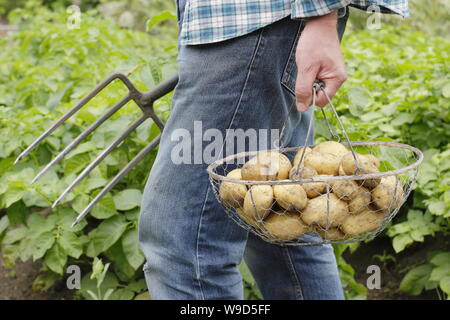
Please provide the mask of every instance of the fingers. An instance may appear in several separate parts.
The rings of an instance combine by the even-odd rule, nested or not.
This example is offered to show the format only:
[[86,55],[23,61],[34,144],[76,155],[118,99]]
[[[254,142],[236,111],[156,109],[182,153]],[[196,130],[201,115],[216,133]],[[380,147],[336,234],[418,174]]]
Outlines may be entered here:
[[[325,87],[325,91],[329,98],[332,99],[338,90],[347,78],[345,71],[337,72],[330,78],[320,79],[319,67],[309,67],[307,70],[299,71],[297,75],[295,91],[297,110],[304,113],[312,103],[312,88],[316,79],[324,82]],[[317,91],[316,104],[319,107],[323,107],[327,105],[328,101],[322,91]]]
[[305,112],[312,103],[312,87],[317,75],[318,71],[318,66],[312,66],[305,70],[298,70],[295,88],[296,104],[298,112]]
[[[325,86],[325,91],[329,98],[330,99],[332,99],[336,93],[343,83],[344,82],[345,82],[347,78],[345,73],[340,73],[335,76],[335,77],[328,79],[323,79],[322,81],[324,82]],[[319,107],[323,107],[327,105],[328,101],[322,91],[319,91],[317,97],[316,101],[316,105]]]

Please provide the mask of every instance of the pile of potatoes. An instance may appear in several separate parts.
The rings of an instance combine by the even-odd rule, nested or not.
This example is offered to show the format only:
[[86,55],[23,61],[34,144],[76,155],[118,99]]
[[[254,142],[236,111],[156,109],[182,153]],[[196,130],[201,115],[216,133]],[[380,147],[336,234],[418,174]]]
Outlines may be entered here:
[[[293,240],[306,233],[316,232],[325,240],[342,240],[376,230],[382,222],[388,209],[393,210],[403,202],[403,187],[394,175],[379,179],[357,180],[341,180],[329,183],[317,182],[281,184],[253,184],[249,187],[245,184],[223,181],[220,186],[219,195],[224,205],[235,208],[238,215],[247,223],[268,238],[287,241]],[[262,151],[245,163],[241,168],[230,171],[226,177],[238,180],[263,181],[307,179],[317,176],[339,176],[359,174],[352,153],[342,144],[332,141],[325,141],[312,148],[308,147],[299,149],[292,163],[286,155],[276,151]],[[356,154],[359,166],[365,173],[379,173],[380,161],[374,155]],[[303,156],[302,162],[298,170],[298,164]]]

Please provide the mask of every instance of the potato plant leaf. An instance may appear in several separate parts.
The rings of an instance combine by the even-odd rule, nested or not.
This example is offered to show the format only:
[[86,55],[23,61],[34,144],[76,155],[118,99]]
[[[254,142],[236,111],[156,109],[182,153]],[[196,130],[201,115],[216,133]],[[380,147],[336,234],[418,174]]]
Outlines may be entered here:
[[55,243],[47,252],[44,259],[45,263],[49,269],[58,274],[62,275],[65,271],[64,268],[66,264],[67,260],[67,255],[63,248],[57,243]]
[[92,257],[96,256],[111,247],[116,241],[120,239],[126,228],[128,224],[124,217],[116,215],[100,223],[97,228],[89,233],[90,242],[87,254]]
[[135,270],[139,268],[143,263],[145,259],[140,247],[138,239],[138,232],[137,228],[132,228],[124,233],[122,240],[122,245],[126,258],[129,263]]
[[118,210],[124,210],[122,211],[130,210],[136,207],[140,206],[142,195],[141,191],[136,189],[127,189],[122,191],[115,195],[114,196],[114,201],[115,205]]
[[414,268],[409,271],[402,280],[400,284],[400,291],[411,294],[416,296],[420,294],[423,290],[429,278],[430,274],[432,270],[432,265],[426,264]]

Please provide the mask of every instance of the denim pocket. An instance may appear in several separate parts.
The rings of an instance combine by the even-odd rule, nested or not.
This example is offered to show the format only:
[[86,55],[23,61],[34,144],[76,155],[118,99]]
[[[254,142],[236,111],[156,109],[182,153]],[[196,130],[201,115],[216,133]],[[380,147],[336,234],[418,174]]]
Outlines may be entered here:
[[304,20],[300,20],[297,32],[290,50],[289,56],[282,74],[281,83],[284,87],[294,95],[295,95],[295,87],[297,72],[296,60],[295,57],[296,53],[296,49],[298,42],[299,38],[304,27]]

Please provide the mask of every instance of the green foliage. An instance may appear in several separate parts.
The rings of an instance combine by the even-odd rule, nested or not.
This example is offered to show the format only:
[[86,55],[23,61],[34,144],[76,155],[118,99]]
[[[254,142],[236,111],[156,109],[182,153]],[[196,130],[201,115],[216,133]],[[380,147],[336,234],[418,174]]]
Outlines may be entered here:
[[[412,30],[424,32],[431,36],[439,36],[449,38],[450,35],[448,31],[450,27],[450,3],[446,0],[436,0],[432,1],[414,0],[409,0],[410,18],[404,19],[397,15],[381,15],[380,20],[382,28],[392,26],[409,25]],[[373,16],[373,13],[364,12],[356,9],[352,9],[350,16],[351,27],[357,30],[362,30],[367,28],[369,17]]]
[[371,139],[385,137],[401,142],[406,142],[424,150],[432,148],[444,148],[449,140],[450,118],[450,101],[446,96],[450,81],[447,76],[450,43],[437,37],[431,38],[403,27],[371,31],[363,31],[356,34],[348,34],[343,43],[350,79],[346,82],[335,101],[339,111],[347,120],[347,126],[355,130],[353,139]]
[[[175,72],[176,41],[163,43],[141,32],[123,29],[111,20],[103,18],[93,11],[83,13],[80,29],[67,29],[66,24],[66,12],[53,12],[41,7],[34,7],[33,11],[26,9],[13,10],[9,16],[10,22],[21,26],[18,32],[5,39],[1,38],[0,67],[0,182],[0,240],[4,265],[13,268],[16,260],[43,259],[45,272],[38,277],[33,285],[34,290],[45,290],[64,275],[68,264],[93,265],[93,279],[83,277],[87,289],[80,294],[87,299],[131,299],[145,290],[141,269],[144,259],[137,238],[137,222],[142,189],[156,154],[151,152],[92,212],[90,216],[72,229],[71,222],[99,191],[138,151],[160,133],[154,123],[147,121],[80,184],[61,206],[52,211],[48,207],[88,162],[139,115],[139,108],[129,103],[73,151],[58,165],[34,185],[29,182],[40,169],[91,122],[126,93],[124,86],[117,82],[103,92],[50,137],[27,159],[14,167],[13,161],[19,152],[101,80],[112,72],[123,72],[131,75],[133,82],[142,90],[148,90],[163,78]],[[156,103],[156,111],[161,118],[167,119],[171,97],[165,97]],[[106,261],[102,278],[95,278],[97,265],[101,260]],[[95,288],[89,285],[98,280]]]
[[116,277],[108,271],[110,264],[111,263],[103,264],[102,260],[95,257],[92,267],[92,272],[85,276],[82,281],[80,292],[86,299],[99,300],[131,300],[136,294],[145,289],[145,286],[138,286],[138,291],[132,290],[133,286],[136,287],[136,283],[125,288],[119,288],[120,285]]
[[[445,202],[445,193],[448,189],[449,145],[447,145],[450,138],[450,100],[447,92],[450,81],[447,76],[449,71],[448,65],[450,42],[437,37],[431,38],[419,33],[413,32],[406,28],[361,32],[349,35],[344,40],[345,53],[350,77],[336,98],[335,102],[346,126],[350,128],[351,138],[357,140],[389,139],[413,145],[424,151],[425,159],[419,173],[415,193],[414,208],[429,212],[422,217],[431,223],[443,223],[436,216],[446,217],[448,208]],[[417,219],[418,213],[408,214],[407,219]],[[431,234],[432,226],[429,231],[422,230],[422,233]],[[417,235],[415,241],[421,241],[421,237]],[[401,232],[392,231],[393,236]],[[430,221],[429,214],[433,216]]]
[[[87,273],[83,278],[80,296],[86,299],[147,299],[141,268],[144,258],[137,242],[137,222],[142,188],[157,153],[152,153],[124,178],[118,186],[93,209],[89,216],[74,229],[70,228],[71,221],[99,191],[136,153],[159,133],[157,126],[148,120],[79,185],[56,210],[49,210],[50,205],[87,163],[139,114],[139,110],[130,103],[68,155],[64,160],[34,185],[28,185],[34,175],[69,142],[126,92],[123,86],[115,83],[52,135],[22,163],[13,166],[13,161],[20,151],[107,75],[116,72],[128,73],[140,90],[147,90],[175,71],[176,45],[175,8],[163,1],[101,1],[100,13],[85,10],[95,6],[96,1],[82,1],[83,12],[80,29],[67,29],[66,1],[15,1],[0,0],[0,7],[10,9],[25,6],[10,13],[9,22],[20,26],[20,30],[7,38],[0,38],[0,189],[0,245],[4,265],[12,269],[16,260],[43,259],[44,271],[33,283],[34,290],[45,290],[64,276],[67,264],[80,264]],[[343,46],[350,77],[334,101],[352,140],[393,140],[413,145],[424,151],[425,159],[419,173],[412,205],[396,218],[386,233],[392,240],[396,252],[407,250],[412,243],[427,241],[437,232],[448,232],[450,212],[450,93],[449,66],[450,42],[435,35],[449,23],[444,9],[433,13],[434,4],[422,12],[444,22],[433,24],[431,29],[423,28],[425,19],[410,19],[409,26],[399,27],[391,17],[381,30],[357,31],[356,19],[352,18],[353,26],[344,38]],[[400,290],[416,295],[425,290],[438,289],[448,297],[450,280],[447,252],[429,256],[428,262],[409,271],[402,282]],[[364,299],[367,295],[367,288],[355,281],[355,271],[343,258],[343,252],[356,250],[356,244],[339,244],[334,247],[347,299]],[[246,266],[239,267],[244,278],[245,299],[261,299],[260,294]],[[170,96],[157,102],[156,111],[164,119],[168,119]],[[147,28],[148,34],[119,27]],[[325,129],[318,122],[317,132],[324,135]],[[56,9],[53,13],[42,7],[42,3]],[[428,35],[415,30],[425,30]],[[114,6],[126,6],[119,10]]]
[[[443,10],[444,3],[429,3],[413,1],[412,12],[419,12],[418,8],[427,6],[428,8],[410,19],[399,23],[398,18],[383,16],[381,30],[366,30],[367,13],[352,9],[349,29],[343,39],[343,47],[349,78],[333,100],[351,139],[355,141],[373,140],[396,141],[412,145],[424,151],[425,159],[420,169],[414,193],[414,200],[412,206],[405,208],[406,213],[397,217],[386,233],[392,240],[393,247],[396,252],[401,252],[414,242],[422,242],[431,237],[437,232],[445,232],[449,229],[450,205],[450,176],[449,172],[450,160],[450,95],[449,62],[450,42],[436,35],[448,36],[447,32],[435,31],[448,23],[448,10]],[[329,136],[328,130],[322,121],[316,121],[318,139]],[[342,274],[346,267],[342,257],[337,253]],[[430,19],[442,22],[430,24]],[[328,119],[332,118],[332,114],[327,110]],[[429,32],[429,35],[416,30]],[[352,277],[352,271],[347,274]],[[337,123],[332,119],[336,127]]]
[[407,272],[401,283],[399,290],[406,293],[417,296],[424,290],[433,290],[431,289],[441,290],[443,294],[443,298],[450,299],[450,252],[433,252],[428,255],[428,263],[417,266]]
[[155,0],[150,1],[144,0],[118,0],[114,1],[106,0],[101,0],[99,11],[106,16],[115,18],[122,27],[132,28],[142,30],[150,30],[152,25],[163,21],[167,24],[168,28],[163,28],[163,33],[168,33],[175,38],[177,32],[176,25],[175,1]]
[[343,255],[346,250],[350,250],[350,252],[354,252],[358,248],[358,243],[344,243],[333,245],[334,251],[339,269],[340,277],[344,290],[345,298],[349,300],[359,300],[366,299],[367,295],[367,288],[363,285],[359,283],[355,280],[355,271],[353,267],[344,260]]
[[406,221],[395,224],[389,228],[387,235],[393,238],[392,245],[396,253],[403,251],[406,247],[414,242],[423,242],[426,235],[434,235],[439,229],[439,225],[434,222],[432,216],[428,212],[424,213],[418,210],[409,210]]
[[[450,144],[450,80],[448,76],[450,69],[449,62],[450,42],[437,36],[431,37],[423,33],[414,31],[410,27],[404,26],[395,28],[384,25],[381,30],[350,32],[344,37],[343,44],[349,78],[334,100],[352,140],[392,140],[412,145],[422,150],[425,157],[418,174],[417,181],[413,194],[413,201],[403,209],[405,213],[396,217],[386,233],[392,240],[393,249],[397,252],[407,250],[408,246],[415,242],[432,241],[432,237],[438,232],[448,232],[450,225]],[[407,277],[408,291],[415,293],[428,288],[423,286],[423,275],[429,267],[422,267]],[[436,277],[442,277],[444,289],[448,283],[442,275],[436,273]],[[319,133],[325,132],[319,125]]]
[[150,31],[153,27],[159,23],[172,19],[176,19],[178,17],[171,12],[167,10],[165,10],[160,13],[155,15],[151,18],[147,20],[146,27],[146,31]]
[[256,285],[256,282],[253,277],[245,262],[242,262],[238,267],[240,272],[242,276],[244,287],[244,299],[247,300],[261,300],[262,296],[258,289]]
[[[66,8],[73,4],[74,1],[70,0],[0,0],[0,15],[8,14],[12,10],[17,8],[43,6],[56,9]],[[99,4],[99,0],[80,0],[79,4],[83,11],[84,10],[90,9]]]
[[385,265],[390,261],[394,263],[397,261],[396,257],[390,254],[387,254],[386,251],[383,251],[383,254],[376,254],[372,257],[375,259],[377,259],[384,265]]

